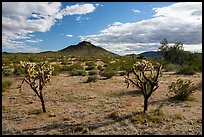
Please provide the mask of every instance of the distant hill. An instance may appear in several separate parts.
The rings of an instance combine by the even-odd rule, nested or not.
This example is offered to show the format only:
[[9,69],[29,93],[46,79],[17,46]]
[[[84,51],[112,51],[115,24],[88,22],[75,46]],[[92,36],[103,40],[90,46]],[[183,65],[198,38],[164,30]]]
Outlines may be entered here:
[[150,57],[161,57],[163,56],[156,51],[146,51],[148,52],[144,52],[138,55],[141,55],[139,56]]
[[78,56],[115,56],[118,54],[115,54],[100,47],[94,45],[89,42],[85,41],[83,41],[81,42],[76,45],[71,45],[63,49],[58,51],[58,53],[62,53],[64,56],[64,54]]

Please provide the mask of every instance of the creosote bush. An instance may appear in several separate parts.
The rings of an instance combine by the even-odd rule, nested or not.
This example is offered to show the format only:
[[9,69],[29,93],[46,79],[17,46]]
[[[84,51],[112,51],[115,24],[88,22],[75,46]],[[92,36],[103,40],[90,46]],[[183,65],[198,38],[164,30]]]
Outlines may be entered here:
[[182,66],[178,71],[176,74],[183,75],[193,75],[197,73],[192,69],[194,68],[187,66]]
[[12,85],[12,81],[8,80],[2,80],[2,92],[3,92],[7,91],[10,86]]
[[116,75],[117,74],[115,70],[110,70],[106,69],[100,73],[100,75],[107,78],[108,79],[109,79]]
[[177,81],[176,82],[172,82],[170,86],[169,87],[169,91],[174,93],[175,94],[174,98],[175,96],[175,99],[182,100],[187,100],[189,96],[197,90],[198,90],[198,86],[194,85],[194,83],[192,81],[188,80],[177,79]]
[[96,75],[92,75],[91,77],[90,75],[85,83],[94,82],[95,82],[99,79],[98,78]]

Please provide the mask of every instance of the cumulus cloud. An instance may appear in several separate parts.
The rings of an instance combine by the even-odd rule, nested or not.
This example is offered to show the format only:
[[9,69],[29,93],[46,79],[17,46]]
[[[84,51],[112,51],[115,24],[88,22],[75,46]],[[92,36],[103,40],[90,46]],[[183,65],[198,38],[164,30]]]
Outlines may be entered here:
[[91,42],[97,45],[107,49],[115,53],[123,55],[124,54],[136,53],[140,53],[144,51],[157,50],[161,46],[160,41],[165,38],[171,43],[180,42],[184,43],[184,50],[196,51],[196,49],[191,49],[189,45],[196,45],[197,51],[201,52],[202,46],[202,15],[202,3],[197,2],[193,3],[187,2],[182,3],[176,3],[166,7],[158,8],[152,8],[155,13],[152,18],[149,19],[131,23],[118,23],[116,22],[104,29],[97,35],[93,35],[81,36],[81,40],[86,40]]
[[135,13],[140,13],[142,11],[135,9],[131,10]]
[[94,5],[92,4],[85,4],[81,5],[77,4],[72,6],[67,6],[66,8],[62,10],[62,14],[64,15],[68,15],[81,14],[86,14],[92,12],[96,9]]
[[33,40],[34,39],[29,39],[25,41],[27,42],[34,43],[38,43],[44,40],[39,39]]
[[78,4],[70,6],[66,6],[66,7],[62,9],[62,6],[60,2],[3,2],[2,5],[2,45],[3,49],[8,49],[13,50],[11,49],[15,48],[15,51],[22,51],[27,50],[28,48],[32,49],[28,51],[36,51],[31,47],[25,44],[26,43],[40,42],[43,40],[31,40],[31,38],[35,35],[32,35],[32,33],[37,32],[45,32],[49,31],[52,26],[56,23],[56,21],[61,19],[65,16],[72,15],[78,15],[76,14],[83,15],[92,12],[95,10],[95,6],[92,4],[82,4],[80,5]]
[[70,38],[74,36],[70,34],[69,34],[65,35]]

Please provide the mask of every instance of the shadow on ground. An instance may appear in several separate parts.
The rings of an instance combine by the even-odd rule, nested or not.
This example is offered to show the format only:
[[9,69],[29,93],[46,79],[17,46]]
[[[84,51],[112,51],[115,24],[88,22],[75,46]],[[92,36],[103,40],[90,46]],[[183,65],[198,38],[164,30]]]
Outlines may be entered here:
[[106,122],[92,123],[81,123],[77,124],[61,123],[57,123],[49,125],[47,125],[42,127],[29,129],[26,129],[22,131],[22,134],[27,134],[32,135],[37,133],[37,132],[49,134],[48,132],[51,130],[55,129],[59,132],[56,134],[63,134],[61,135],[72,134],[84,134],[90,131],[97,129],[97,128],[107,126],[113,124],[117,122],[119,122],[132,117],[133,116],[139,115],[143,113],[144,112],[133,112],[133,113],[126,115],[116,117],[112,118],[109,117],[109,120],[105,121]]

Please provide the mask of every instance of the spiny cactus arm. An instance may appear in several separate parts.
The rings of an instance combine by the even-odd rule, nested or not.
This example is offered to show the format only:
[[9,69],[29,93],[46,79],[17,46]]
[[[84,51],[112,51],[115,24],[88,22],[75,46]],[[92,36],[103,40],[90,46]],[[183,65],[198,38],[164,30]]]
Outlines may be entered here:
[[128,87],[127,88],[129,87],[129,80],[132,84],[136,85],[138,84],[134,82],[131,78],[127,77],[125,77],[128,83]]
[[132,71],[135,76],[136,76],[140,83],[141,82],[142,83],[143,82],[140,78],[140,77],[136,72],[133,67],[132,70]]
[[147,78],[143,70],[142,73],[142,74],[146,81],[148,81],[151,85],[152,81],[148,78]]
[[18,88],[21,93],[22,90],[22,86],[25,80],[25,78],[24,78],[20,85],[17,86],[17,90]]
[[154,81],[158,81],[158,78],[161,71],[162,65],[160,64],[157,70],[156,80]]
[[152,90],[154,91],[159,87],[157,84],[156,87]]

